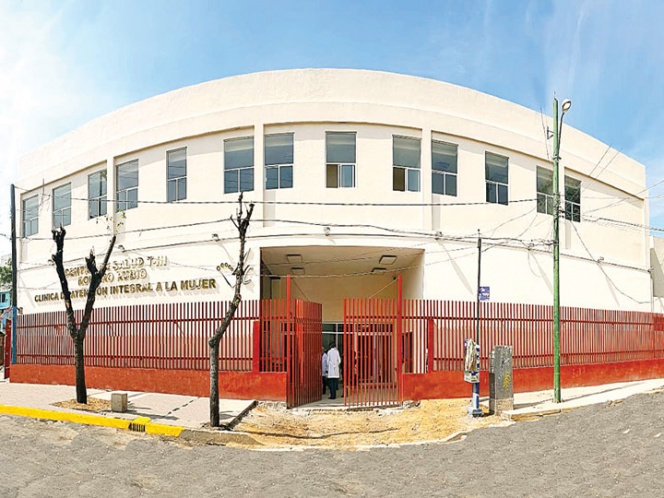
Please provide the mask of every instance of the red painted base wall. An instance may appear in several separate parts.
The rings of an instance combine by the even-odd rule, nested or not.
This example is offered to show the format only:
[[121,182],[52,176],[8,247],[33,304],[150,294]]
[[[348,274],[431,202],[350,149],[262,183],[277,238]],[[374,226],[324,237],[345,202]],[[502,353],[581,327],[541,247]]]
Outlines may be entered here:
[[[664,358],[655,360],[633,361],[608,364],[596,364],[565,366],[561,366],[561,386],[565,388],[598,385],[619,382],[623,382],[664,377]],[[471,389],[469,384],[463,381],[463,372],[437,371],[425,374],[404,374],[403,384],[404,388],[404,399],[411,400],[456,398],[470,397]],[[515,392],[529,392],[553,389],[553,368],[549,367],[539,368],[517,369],[513,371],[513,384]],[[489,394],[488,372],[481,372],[480,394],[484,396]]]
[[[91,388],[177,394],[205,397],[209,397],[209,375],[208,371],[139,369],[127,368],[123,369],[96,367],[86,367],[86,385]],[[223,398],[286,401],[286,373],[224,372],[219,375],[219,395]],[[73,366],[39,365],[29,365],[13,364],[11,374],[11,383],[22,383],[75,385],[75,371]]]
[[[209,373],[205,371],[86,367],[86,384],[92,388],[178,394],[205,397],[209,396]],[[664,358],[654,360],[622,362],[618,363],[565,366],[561,367],[561,384],[563,388],[587,386],[664,377]],[[219,377],[219,390],[221,398],[286,401],[286,373],[223,372]],[[471,390],[469,384],[463,381],[463,372],[438,371],[425,374],[403,374],[404,399],[409,400],[460,398],[468,397]],[[13,364],[11,372],[11,382],[22,383],[75,385],[74,366],[34,365]],[[553,388],[553,367],[514,370],[514,392],[524,392],[548,390]],[[489,395],[488,373],[482,371],[480,389],[481,395]]]

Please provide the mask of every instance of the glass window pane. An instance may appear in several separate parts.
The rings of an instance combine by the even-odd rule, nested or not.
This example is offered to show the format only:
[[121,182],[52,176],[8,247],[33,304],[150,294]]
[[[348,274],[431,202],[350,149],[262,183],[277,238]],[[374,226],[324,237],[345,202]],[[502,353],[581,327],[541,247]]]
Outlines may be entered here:
[[508,204],[508,190],[506,185],[500,185],[500,183],[497,187],[498,195],[498,203],[506,205]]
[[445,176],[445,194],[452,196],[457,196],[457,176],[455,175],[449,174]]
[[107,196],[105,195],[101,197],[100,196],[99,205],[99,215],[104,217],[107,213]]
[[138,161],[134,161],[122,164],[117,167],[117,190],[119,191],[138,186]]
[[138,189],[133,188],[127,191],[127,202],[128,200],[127,207],[129,209],[136,208],[137,206],[138,194]]
[[419,170],[412,169],[408,169],[408,190],[412,192],[418,192],[420,189],[420,174]]
[[253,168],[244,168],[239,170],[240,174],[240,189],[242,192],[253,191],[254,189],[254,173]]
[[279,188],[278,180],[279,174],[278,167],[270,167],[266,169],[266,189],[275,189]]
[[178,178],[181,177],[186,176],[186,148],[184,148],[171,151],[167,152],[167,161],[168,179]]
[[486,185],[486,201],[490,203],[495,203],[497,202],[496,193],[496,184],[487,182]]
[[354,165],[347,165],[345,164],[341,166],[342,170],[342,187],[347,187],[349,188],[354,187]]
[[172,202],[176,200],[176,182],[175,180],[171,180],[167,182],[167,188],[168,202]]
[[71,195],[70,184],[63,186],[57,188],[53,190],[53,206],[54,210],[60,210],[71,206]]
[[504,157],[488,153],[485,154],[485,164],[486,180],[489,180],[501,183],[508,183],[508,159]]
[[254,165],[253,161],[254,155],[253,151],[254,143],[253,137],[248,137],[244,138],[224,140],[224,170],[230,170],[245,167],[250,167]]
[[265,138],[265,165],[282,164],[293,164],[293,134],[291,133],[284,134],[266,135]]
[[356,134],[347,132],[326,132],[326,163],[349,163],[354,164],[356,161]]
[[553,194],[553,171],[543,168],[537,166],[537,192],[549,194]]
[[181,178],[177,181],[178,189],[178,194],[177,199],[180,200],[186,199],[187,193],[187,181],[186,176],[185,178]]
[[538,193],[537,196],[537,212],[540,213],[547,213],[547,199],[545,195]]
[[444,176],[443,174],[432,172],[432,192],[434,193],[444,195]]
[[393,191],[405,191],[405,168],[393,167]]
[[457,146],[441,142],[432,141],[432,169],[435,171],[442,171],[454,173],[457,173]]
[[90,200],[89,203],[89,217],[92,218],[98,217],[100,215],[99,211],[100,203],[99,201],[95,199],[96,200]]
[[420,139],[393,136],[393,164],[396,166],[401,166],[415,168],[420,168]]
[[565,199],[573,202],[580,203],[580,181],[566,176],[565,179]]
[[328,164],[326,171],[326,184],[327,188],[338,188],[338,164]]
[[224,193],[237,193],[239,185],[238,184],[238,170],[232,170],[230,171],[224,171]]
[[293,188],[293,166],[280,166],[280,188]]

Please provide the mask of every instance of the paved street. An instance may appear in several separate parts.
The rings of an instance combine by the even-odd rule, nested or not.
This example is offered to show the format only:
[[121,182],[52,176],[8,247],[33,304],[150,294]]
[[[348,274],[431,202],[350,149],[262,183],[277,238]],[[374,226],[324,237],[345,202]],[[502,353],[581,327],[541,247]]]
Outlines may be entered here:
[[189,447],[134,433],[4,416],[0,417],[0,497],[87,496],[334,496],[597,496],[660,496],[664,485],[664,392],[634,396],[621,402],[583,407],[567,413],[505,427],[474,431],[463,441],[448,444],[412,446],[356,452],[336,451],[261,452],[214,446]]

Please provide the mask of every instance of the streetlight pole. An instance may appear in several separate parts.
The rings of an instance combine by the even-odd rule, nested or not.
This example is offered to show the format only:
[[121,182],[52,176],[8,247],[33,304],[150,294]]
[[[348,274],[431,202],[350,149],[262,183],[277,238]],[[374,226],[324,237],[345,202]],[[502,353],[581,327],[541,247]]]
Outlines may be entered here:
[[553,249],[553,329],[554,363],[554,403],[561,403],[560,364],[560,284],[559,265],[560,261],[559,248],[559,231],[560,205],[559,172],[560,146],[563,116],[571,106],[571,101],[567,100],[563,101],[562,108],[562,113],[559,121],[558,116],[558,101],[554,96],[553,103],[553,178],[554,212],[553,230],[554,234]]

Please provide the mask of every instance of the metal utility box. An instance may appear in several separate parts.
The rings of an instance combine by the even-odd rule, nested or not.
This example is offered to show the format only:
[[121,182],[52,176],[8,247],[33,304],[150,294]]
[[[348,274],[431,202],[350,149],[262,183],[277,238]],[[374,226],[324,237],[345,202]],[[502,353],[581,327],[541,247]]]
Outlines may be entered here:
[[127,411],[128,405],[128,396],[126,392],[121,392],[117,393],[111,393],[111,411],[115,412],[119,412],[123,413]]
[[500,414],[505,411],[512,410],[514,405],[513,382],[513,350],[512,346],[495,346],[490,354],[489,377],[490,392],[489,409],[491,414]]

